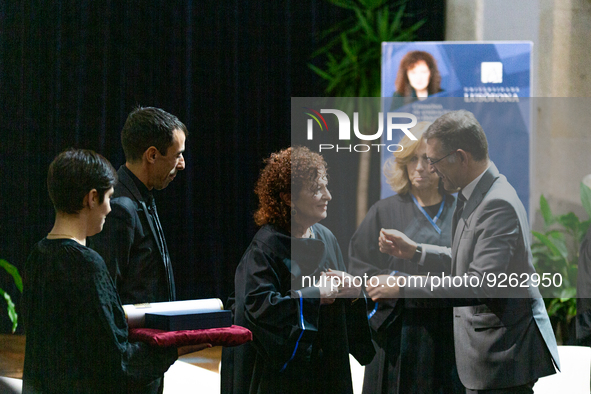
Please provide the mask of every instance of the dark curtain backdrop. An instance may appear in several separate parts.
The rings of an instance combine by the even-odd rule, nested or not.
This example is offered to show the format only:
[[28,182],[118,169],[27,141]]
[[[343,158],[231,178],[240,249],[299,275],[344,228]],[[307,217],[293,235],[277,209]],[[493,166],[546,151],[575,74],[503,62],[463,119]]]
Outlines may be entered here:
[[[179,299],[219,297],[225,300],[233,289],[234,270],[256,230],[252,217],[257,201],[252,190],[265,156],[290,144],[290,96],[323,96],[323,83],[306,66],[313,51],[319,47],[318,33],[346,17],[347,12],[320,0],[255,1],[237,0],[213,1],[175,0],[123,1],[114,0],[32,1],[0,0],[0,256],[22,270],[31,246],[50,231],[55,216],[44,185],[48,165],[57,154],[68,147],[89,148],[101,153],[117,167],[125,162],[120,143],[120,131],[128,113],[137,105],[160,107],[178,116],[189,128],[186,156],[187,167],[167,189],[156,193],[160,215],[173,261]],[[430,18],[418,38],[424,40],[443,40],[443,1],[409,3],[410,19]],[[0,286],[12,294],[18,293],[5,273],[0,272]],[[0,301],[0,332],[10,331],[4,305]],[[353,227],[338,234],[345,251]]]

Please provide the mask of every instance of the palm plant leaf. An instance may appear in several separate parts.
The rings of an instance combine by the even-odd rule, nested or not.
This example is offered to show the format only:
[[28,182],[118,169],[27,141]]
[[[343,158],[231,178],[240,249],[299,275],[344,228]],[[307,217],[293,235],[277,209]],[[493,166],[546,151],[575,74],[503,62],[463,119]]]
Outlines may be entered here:
[[[0,296],[6,300],[7,306],[7,310],[8,316],[12,323],[12,333],[16,330],[18,322],[18,317],[15,305],[10,296],[7,292],[0,288]],[[16,267],[6,261],[7,260],[0,259],[0,267],[4,268],[5,271],[12,276],[14,282],[18,290],[22,293],[23,289],[22,279]]]
[[7,308],[8,316],[12,323],[12,332],[14,333],[17,327],[18,321],[18,317],[15,306],[9,294],[4,291],[5,290],[0,289],[0,296],[5,299],[5,300],[7,304]]
[[7,260],[0,259],[0,267],[4,268],[6,272],[10,274],[13,278],[15,284],[20,292],[22,293],[23,289],[22,279],[16,267],[6,261]]

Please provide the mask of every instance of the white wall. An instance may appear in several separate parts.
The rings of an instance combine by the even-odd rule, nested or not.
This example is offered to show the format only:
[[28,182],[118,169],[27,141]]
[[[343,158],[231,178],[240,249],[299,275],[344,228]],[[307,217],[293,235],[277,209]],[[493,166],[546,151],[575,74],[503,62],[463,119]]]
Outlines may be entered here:
[[531,195],[532,227],[539,229],[541,225],[541,216],[536,213],[539,208],[539,196],[544,193],[555,213],[575,212],[581,217],[587,218],[579,199],[579,185],[583,177],[591,172],[591,98],[591,67],[591,2],[587,0],[448,0],[446,14],[446,41],[485,41],[528,40],[534,42],[533,67],[533,95],[542,99],[534,99],[534,128],[532,132],[531,159]]

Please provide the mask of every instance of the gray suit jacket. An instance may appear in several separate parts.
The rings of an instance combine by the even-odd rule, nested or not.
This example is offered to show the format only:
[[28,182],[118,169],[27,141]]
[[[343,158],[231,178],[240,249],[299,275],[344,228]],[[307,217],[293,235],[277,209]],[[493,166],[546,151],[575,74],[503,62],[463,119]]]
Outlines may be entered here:
[[[425,264],[449,263],[451,258],[452,275],[462,278],[462,285],[456,286],[448,282],[444,282],[431,290],[431,284],[438,284],[430,277],[427,286],[408,286],[402,289],[402,296],[410,298],[443,298],[446,303],[454,306],[454,339],[458,371],[461,381],[467,388],[475,390],[497,389],[522,385],[533,381],[540,377],[555,373],[554,362],[559,368],[559,360],[555,337],[542,299],[534,287],[510,287],[508,277],[512,272],[517,275],[519,285],[535,271],[532,262],[529,237],[530,232],[525,210],[514,189],[493,163],[482,177],[466,204],[453,235],[451,249],[430,245],[423,245],[426,252]],[[479,283],[480,278],[501,280],[507,274],[506,287],[491,286],[488,280],[482,281],[482,285],[464,286],[466,282]]]

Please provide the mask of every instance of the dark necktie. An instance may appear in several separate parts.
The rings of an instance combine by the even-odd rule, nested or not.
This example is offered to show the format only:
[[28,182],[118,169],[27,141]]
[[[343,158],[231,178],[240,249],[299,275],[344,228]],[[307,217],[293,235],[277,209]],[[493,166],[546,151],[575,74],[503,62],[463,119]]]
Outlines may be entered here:
[[165,265],[166,272],[168,279],[169,289],[169,296],[171,301],[176,300],[174,277],[171,263],[163,231],[156,208],[155,199],[151,196],[149,203],[151,213],[155,223],[158,239],[157,241],[160,245]]
[[457,200],[457,204],[454,213],[452,221],[452,241],[455,234],[456,230],[459,219],[460,219],[464,209],[466,200],[462,193],[460,191],[458,194]]

